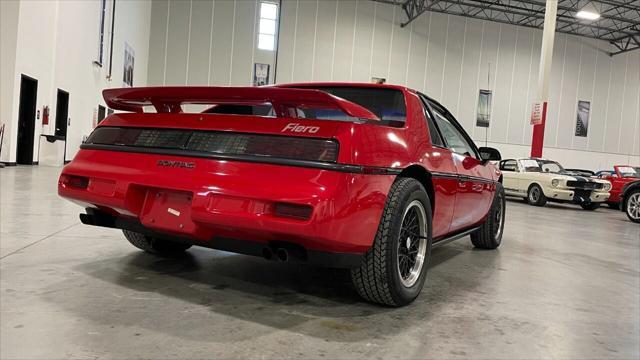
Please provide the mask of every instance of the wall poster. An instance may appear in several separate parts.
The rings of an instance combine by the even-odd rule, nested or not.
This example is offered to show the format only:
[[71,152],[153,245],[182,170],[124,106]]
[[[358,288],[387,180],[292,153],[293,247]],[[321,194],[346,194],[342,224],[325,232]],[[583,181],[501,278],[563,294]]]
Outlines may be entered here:
[[123,69],[124,67],[123,76],[123,80],[124,86],[132,87],[133,85],[134,67],[135,53],[133,49],[129,44],[125,42],[124,62]]
[[258,86],[267,85],[269,82],[269,77],[270,65],[261,63],[254,63],[254,71],[253,86]]
[[579,102],[578,100],[577,115],[575,132],[575,136],[583,137],[587,137],[589,121],[590,111],[590,102],[581,100]]
[[542,123],[543,109],[543,103],[539,102],[535,102],[534,104],[533,102],[530,120],[530,124],[533,125],[538,125]]
[[492,94],[492,90],[485,90],[481,89],[479,92],[476,126],[488,128],[490,124]]

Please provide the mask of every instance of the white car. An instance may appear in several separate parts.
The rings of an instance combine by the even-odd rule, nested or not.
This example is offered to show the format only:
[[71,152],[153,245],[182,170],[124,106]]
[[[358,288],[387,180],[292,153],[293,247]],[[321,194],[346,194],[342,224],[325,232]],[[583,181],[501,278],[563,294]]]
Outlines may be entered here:
[[566,170],[558,163],[554,161],[535,158],[522,158],[520,159],[508,159],[500,161],[499,167],[503,174],[503,184],[506,195],[522,197],[531,205],[538,206],[543,206],[549,201],[579,204],[583,209],[593,210],[610,197],[611,182],[605,180],[582,176]]

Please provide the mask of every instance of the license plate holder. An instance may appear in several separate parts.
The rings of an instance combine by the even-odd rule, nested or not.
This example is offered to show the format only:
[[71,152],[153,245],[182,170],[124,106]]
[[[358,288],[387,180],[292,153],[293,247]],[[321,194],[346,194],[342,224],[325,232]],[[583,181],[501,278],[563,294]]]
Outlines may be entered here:
[[190,192],[160,189],[149,189],[147,191],[142,211],[139,219],[144,226],[155,230],[172,232],[177,233],[193,233],[195,230],[195,225],[191,218],[191,210],[193,194]]

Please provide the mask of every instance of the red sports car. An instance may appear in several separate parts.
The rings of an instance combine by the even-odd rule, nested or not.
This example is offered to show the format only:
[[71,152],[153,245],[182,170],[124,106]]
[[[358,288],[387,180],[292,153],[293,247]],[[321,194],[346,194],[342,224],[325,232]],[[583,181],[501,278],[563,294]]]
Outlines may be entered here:
[[640,174],[636,172],[636,168],[626,165],[615,165],[613,170],[605,170],[597,172],[596,176],[601,179],[608,180],[612,185],[610,192],[610,196],[607,202],[610,207],[617,209],[619,208],[623,189],[629,183],[640,180]]
[[501,159],[497,149],[477,147],[458,123],[442,105],[422,94],[400,86],[367,84],[311,83],[248,88],[230,87],[175,87],[108,89],[103,94],[109,108],[121,111],[106,118],[86,140],[72,162],[64,168],[59,180],[59,194],[87,208],[80,218],[84,224],[122,229],[126,238],[139,249],[162,255],[174,255],[195,245],[258,256],[277,261],[293,261],[322,266],[349,268],[357,292],[370,301],[396,306],[412,302],[424,285],[431,248],[470,234],[472,243],[478,248],[493,249],[500,245],[504,227],[505,203],[501,174],[490,161]]

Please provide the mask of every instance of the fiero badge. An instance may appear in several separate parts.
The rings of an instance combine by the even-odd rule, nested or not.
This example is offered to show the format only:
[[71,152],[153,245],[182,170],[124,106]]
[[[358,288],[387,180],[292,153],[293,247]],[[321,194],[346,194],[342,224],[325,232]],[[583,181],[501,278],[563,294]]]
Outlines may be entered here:
[[195,167],[195,163],[193,162],[178,161],[168,160],[158,160],[157,163],[158,166],[169,167],[179,168],[194,169]]
[[304,126],[297,123],[288,123],[281,131],[281,132],[285,132],[287,131],[297,133],[309,133],[313,134],[317,133],[320,129],[319,127],[313,126]]

